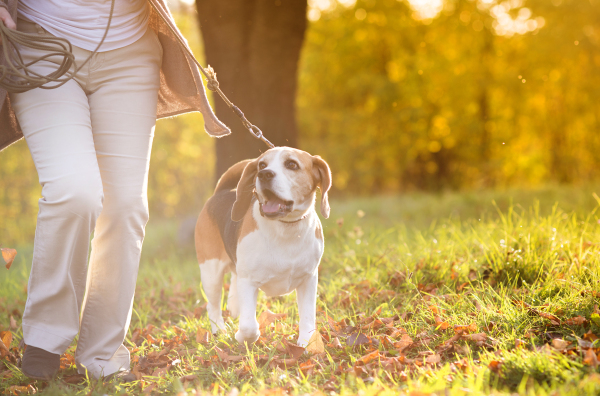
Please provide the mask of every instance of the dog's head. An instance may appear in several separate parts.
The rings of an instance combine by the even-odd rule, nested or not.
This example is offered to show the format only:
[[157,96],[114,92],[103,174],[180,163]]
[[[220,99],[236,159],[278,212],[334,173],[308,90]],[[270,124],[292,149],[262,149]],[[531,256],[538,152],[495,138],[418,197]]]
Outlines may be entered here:
[[328,164],[321,158],[297,149],[285,147],[277,147],[267,151],[258,158],[248,163],[245,168],[237,187],[236,200],[233,207],[232,220],[237,221],[241,220],[248,209],[252,199],[253,191],[256,191],[264,216],[271,219],[275,219],[288,217],[292,218],[305,212],[314,204],[315,193],[318,186],[321,191],[321,213],[325,218],[329,217],[330,209],[328,201],[328,192],[331,187],[331,174]]

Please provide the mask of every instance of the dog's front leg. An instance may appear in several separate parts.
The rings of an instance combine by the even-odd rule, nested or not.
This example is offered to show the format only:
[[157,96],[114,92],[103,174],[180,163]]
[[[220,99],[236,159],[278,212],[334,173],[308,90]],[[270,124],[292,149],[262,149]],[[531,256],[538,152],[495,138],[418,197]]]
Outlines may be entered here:
[[313,332],[316,331],[316,302],[317,292],[318,276],[317,271],[309,278],[304,281],[297,289],[297,299],[299,315],[299,331],[298,346],[306,347]]
[[239,321],[239,329],[234,336],[239,343],[253,343],[260,337],[259,325],[256,319],[256,309],[258,289],[249,279],[238,277],[237,280],[237,296],[240,314]]

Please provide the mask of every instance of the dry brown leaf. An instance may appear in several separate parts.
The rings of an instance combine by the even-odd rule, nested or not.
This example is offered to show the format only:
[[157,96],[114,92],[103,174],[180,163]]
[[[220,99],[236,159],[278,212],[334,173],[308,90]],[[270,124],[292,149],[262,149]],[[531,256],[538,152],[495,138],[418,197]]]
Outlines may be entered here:
[[86,379],[86,376],[83,374],[74,374],[72,375],[64,376],[60,379],[64,382],[68,384],[79,384],[83,383]]
[[209,343],[210,337],[210,333],[205,329],[201,327],[199,327],[197,331],[196,338],[196,342],[202,344],[206,345]]
[[284,313],[280,314],[276,314],[267,309],[261,313],[258,319],[259,327],[260,330],[264,330],[267,327],[273,322],[279,319],[282,319],[288,316]]
[[10,326],[11,330],[16,330],[18,327],[17,323],[13,316],[11,314],[10,319]]
[[198,377],[194,374],[188,374],[190,375],[186,375],[178,378],[183,383],[187,381],[193,381]]
[[305,348],[298,345],[292,343],[286,342],[287,351],[293,358],[298,359],[304,353],[305,349]]
[[518,348],[526,346],[525,341],[524,341],[520,339],[516,339],[515,342],[515,348]]
[[8,331],[3,331],[1,332],[0,333],[0,339],[7,349],[9,349],[11,346],[13,338],[12,332]]
[[463,333],[461,334],[472,333],[476,331],[477,331],[477,327],[475,323],[473,323],[469,325],[456,325],[453,327],[456,334]]
[[224,351],[220,348],[215,346],[214,349],[216,352],[219,358],[223,361],[227,361],[229,360],[229,356],[228,352]]
[[6,248],[0,248],[2,255],[3,258],[6,263],[6,269],[10,269],[11,266],[18,252],[14,249]]
[[435,320],[435,325],[437,330],[445,330],[450,326],[447,322],[442,320],[440,317],[436,315],[434,318]]
[[346,340],[347,345],[354,347],[364,345],[372,344],[373,340],[369,337],[361,333],[352,333]]
[[342,348],[342,346],[338,337],[335,337],[331,343],[330,344],[331,347],[336,348]]
[[582,325],[586,323],[588,321],[582,316],[577,316],[566,320],[565,323],[568,325]]
[[428,356],[425,361],[426,363],[431,364],[436,364],[441,362],[441,356],[438,354],[434,354],[429,356]]
[[592,348],[591,348],[586,351],[586,352],[585,356],[583,360],[583,363],[590,366],[595,369],[600,365],[600,363],[598,359],[598,357]]
[[0,338],[0,357],[4,357],[7,356],[10,352],[8,348]]
[[319,331],[315,330],[311,336],[309,340],[306,349],[306,351],[315,354],[325,353],[325,346],[321,335]]
[[36,389],[31,385],[23,386],[13,385],[8,388],[8,394],[18,395],[19,394],[33,394],[37,393]]
[[399,341],[394,343],[394,347],[400,352],[407,348],[414,343],[411,337],[404,333]]
[[477,343],[484,342],[487,340],[487,334],[483,333],[478,333],[474,334],[465,334],[460,337],[466,340],[477,342]]
[[560,339],[552,339],[551,343],[552,347],[560,351],[564,351],[571,343],[571,342]]
[[364,365],[365,365],[375,360],[379,359],[380,356],[379,351],[375,351],[363,356],[359,359],[358,358],[358,362],[360,362]]
[[488,364],[488,368],[493,372],[498,373],[500,370],[502,366],[502,361],[492,361]]
[[194,310],[194,317],[199,320],[206,309],[208,303],[207,302],[200,306],[196,307]]
[[477,273],[474,269],[470,269],[468,276],[469,280],[474,281],[477,279]]

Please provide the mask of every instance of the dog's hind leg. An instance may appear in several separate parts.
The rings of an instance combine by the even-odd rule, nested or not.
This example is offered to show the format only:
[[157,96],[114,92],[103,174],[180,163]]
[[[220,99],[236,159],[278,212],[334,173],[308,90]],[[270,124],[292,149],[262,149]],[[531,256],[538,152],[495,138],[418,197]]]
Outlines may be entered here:
[[232,318],[237,318],[240,314],[238,298],[237,287],[237,277],[236,273],[232,270],[231,276],[230,285],[227,303],[227,308]]
[[210,259],[200,265],[201,279],[204,292],[208,300],[207,308],[209,320],[210,320],[212,331],[214,334],[220,330],[225,330],[225,324],[222,316],[221,307],[221,302],[223,282],[225,271],[228,265],[224,262],[218,259]]

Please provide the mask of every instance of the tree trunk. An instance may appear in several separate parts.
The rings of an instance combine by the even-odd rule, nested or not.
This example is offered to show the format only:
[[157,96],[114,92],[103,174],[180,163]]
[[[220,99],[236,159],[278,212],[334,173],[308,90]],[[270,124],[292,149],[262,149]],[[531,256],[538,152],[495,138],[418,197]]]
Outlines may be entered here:
[[[245,114],[249,121],[260,128],[268,139],[277,146],[297,146],[297,127],[295,117],[295,99],[297,80],[298,61],[306,27],[307,0],[195,0],[204,41],[207,63],[215,69],[222,90]],[[218,140],[216,144],[217,163],[216,170],[217,178],[233,164],[243,159],[255,158],[268,148],[263,142],[255,138],[243,127],[238,118],[219,97],[215,97],[215,109],[218,117],[232,129],[232,135]]]

